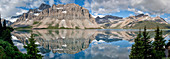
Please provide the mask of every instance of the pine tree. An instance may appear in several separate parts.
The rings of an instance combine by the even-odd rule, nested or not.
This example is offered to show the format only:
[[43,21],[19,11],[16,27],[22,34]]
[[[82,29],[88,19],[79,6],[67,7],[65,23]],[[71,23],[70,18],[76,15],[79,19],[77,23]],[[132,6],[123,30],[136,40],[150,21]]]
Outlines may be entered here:
[[142,39],[143,45],[145,47],[141,48],[144,50],[144,59],[151,59],[152,57],[152,50],[151,41],[148,39],[150,39],[149,32],[146,31],[146,27],[145,25],[144,30]]
[[4,20],[3,23],[3,28],[6,29],[6,20]]
[[141,39],[142,35],[140,30],[139,29],[139,33],[135,39],[134,38],[135,43],[136,44],[132,45],[131,54],[130,52],[129,58],[132,59],[144,59],[144,51],[143,47],[145,46],[142,45],[143,43]]
[[163,57],[165,57],[165,52],[164,54],[165,48],[163,47],[167,44],[165,44],[166,39],[165,41],[164,38],[162,36],[162,31],[159,30],[159,28],[158,26],[156,31],[155,29],[155,33],[156,33],[154,40],[155,38],[155,40],[152,45],[153,45],[154,53],[154,57],[160,59]]
[[2,26],[1,19],[1,13],[0,15],[0,30],[2,30]]
[[36,53],[40,52],[37,47],[38,47],[38,45],[34,43],[36,42],[33,37],[33,34],[31,34],[31,38],[29,38],[29,45],[27,42],[27,46],[24,46],[24,48],[26,48],[28,56],[28,58],[35,59],[42,59],[42,56],[39,54]]

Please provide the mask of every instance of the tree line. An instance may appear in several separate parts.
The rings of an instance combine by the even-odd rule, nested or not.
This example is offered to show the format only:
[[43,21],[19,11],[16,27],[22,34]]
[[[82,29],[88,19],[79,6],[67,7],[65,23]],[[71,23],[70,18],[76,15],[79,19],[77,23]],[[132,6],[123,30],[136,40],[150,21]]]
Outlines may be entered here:
[[24,45],[24,48],[26,48],[27,52],[26,54],[20,52],[18,48],[15,46],[14,45],[11,37],[11,33],[14,29],[11,27],[6,26],[6,20],[3,21],[3,23],[2,25],[1,19],[0,17],[0,59],[42,59],[43,55],[42,57],[41,54],[38,54],[36,53],[40,52],[37,47],[39,46],[35,44],[35,41],[33,37],[34,37],[33,34],[31,34],[31,38],[29,38],[29,43],[26,44],[28,45]]
[[165,52],[165,45],[167,48],[170,44],[170,42],[168,42],[167,46],[165,43],[166,39],[165,41],[162,35],[162,32],[159,28],[158,26],[156,30],[155,29],[155,34],[154,41],[151,41],[150,39],[149,32],[145,31],[147,30],[145,25],[144,30],[142,33],[140,29],[139,32],[137,36],[134,40],[135,43],[136,44],[132,45],[131,52],[129,56],[130,59],[161,59],[166,57]]

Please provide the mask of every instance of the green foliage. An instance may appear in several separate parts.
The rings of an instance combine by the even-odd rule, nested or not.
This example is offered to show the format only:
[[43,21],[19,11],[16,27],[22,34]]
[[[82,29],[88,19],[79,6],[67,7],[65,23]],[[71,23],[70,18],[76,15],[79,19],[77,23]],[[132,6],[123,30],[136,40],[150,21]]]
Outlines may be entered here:
[[0,39],[8,42],[13,45],[14,45],[11,39],[11,31],[8,29],[4,30],[3,29],[0,35]]
[[26,26],[24,27],[19,27],[14,29],[31,29],[33,27],[31,26]]
[[80,29],[80,28],[76,26],[75,29]]
[[145,56],[144,54],[144,59],[151,59],[152,57],[152,47],[150,39],[149,41],[150,37],[148,34],[150,34],[146,31],[146,27],[145,25],[144,30],[142,40],[143,40],[143,44],[144,48],[143,46],[144,52]]
[[22,54],[21,51],[20,53],[16,46],[11,45],[11,44],[6,41],[4,41],[0,39],[0,59],[26,59],[27,55],[26,54]]
[[153,50],[155,51],[153,51],[155,59],[156,58],[161,59],[162,57],[166,57],[165,56],[164,50],[165,51],[164,45],[165,47],[165,43],[166,39],[165,41],[164,38],[162,36],[162,31],[159,30],[159,28],[158,26],[156,31],[155,29],[156,34],[154,40],[155,38],[155,40],[152,45],[153,45]]
[[36,22],[36,21],[32,24],[34,25],[39,23],[40,22]]
[[142,48],[144,48],[143,44],[144,42],[142,40],[142,35],[140,30],[139,33],[135,39],[135,44],[133,45],[132,46],[131,52],[129,56],[130,59],[144,59],[144,49]]
[[87,29],[102,29],[100,28],[84,28]]
[[34,43],[36,42],[33,37],[33,34],[31,34],[31,38],[29,38],[29,45],[27,42],[27,46],[25,46],[23,47],[27,49],[28,58],[33,59],[42,59],[42,56],[39,54],[36,53],[40,52],[37,47],[38,47],[38,45]]

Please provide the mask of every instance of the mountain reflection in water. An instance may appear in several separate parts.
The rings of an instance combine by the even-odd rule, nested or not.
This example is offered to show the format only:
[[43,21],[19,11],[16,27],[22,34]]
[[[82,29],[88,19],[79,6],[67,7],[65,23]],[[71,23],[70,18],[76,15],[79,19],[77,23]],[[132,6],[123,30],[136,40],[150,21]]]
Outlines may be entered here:
[[[134,30],[118,30],[120,29],[114,30],[92,30],[94,29],[88,30],[81,30],[64,29],[60,30],[32,30],[34,35],[37,42],[35,43],[39,45],[39,49],[46,59],[52,58],[59,59],[128,59],[128,55],[129,55],[132,44],[134,44],[133,40],[136,36],[138,32],[137,30],[133,31]],[[21,51],[26,54],[26,50],[22,47],[27,43],[28,43],[28,39],[30,36],[31,35],[30,30],[17,30],[19,31],[14,31],[12,34],[13,41],[14,43],[19,49]],[[169,31],[164,31],[164,36],[168,36]],[[152,34],[155,32],[151,31],[150,30],[150,34]],[[155,35],[151,35],[152,38]]]

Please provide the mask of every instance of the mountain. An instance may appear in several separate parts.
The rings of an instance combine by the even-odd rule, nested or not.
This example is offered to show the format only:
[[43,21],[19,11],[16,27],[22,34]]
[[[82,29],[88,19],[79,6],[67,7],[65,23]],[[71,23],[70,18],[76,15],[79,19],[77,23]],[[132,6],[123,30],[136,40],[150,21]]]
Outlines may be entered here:
[[109,15],[105,15],[107,16],[100,18],[99,16],[95,18],[95,20],[98,24],[102,24],[110,22],[113,20],[122,19],[122,17],[113,16]]
[[122,28],[126,29],[129,28],[130,29],[131,28],[136,29],[143,28],[145,26],[151,29],[155,29],[158,25],[161,29],[162,28],[166,29],[164,28],[170,28],[170,25],[162,18],[158,16],[156,17],[151,17],[148,15],[141,14],[134,16],[130,16],[126,18],[117,18],[119,19],[112,18],[110,19],[115,19],[107,22],[101,23],[96,22],[105,28],[121,28],[122,30]]
[[101,27],[95,22],[95,20],[89,12],[88,10],[76,4],[72,4],[60,5],[62,4],[55,5],[55,4],[51,7],[45,4],[41,4],[41,6],[37,9],[33,9],[29,10],[26,14],[25,12],[18,20],[17,18],[17,21],[11,26],[15,28],[21,27],[25,27],[42,28],[63,28],[61,29],[66,28],[75,28],[73,29],[78,28],[82,29],[89,28],[97,28]]

